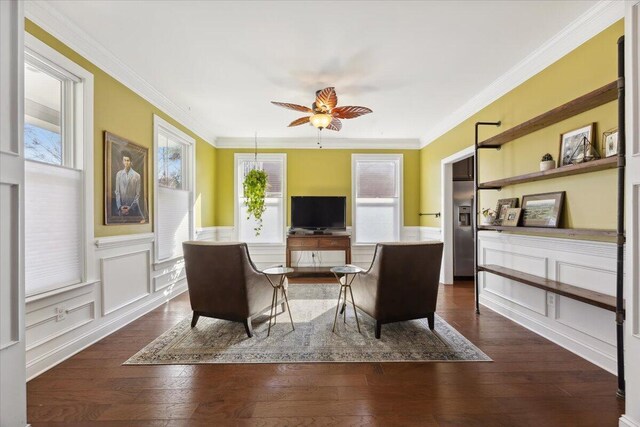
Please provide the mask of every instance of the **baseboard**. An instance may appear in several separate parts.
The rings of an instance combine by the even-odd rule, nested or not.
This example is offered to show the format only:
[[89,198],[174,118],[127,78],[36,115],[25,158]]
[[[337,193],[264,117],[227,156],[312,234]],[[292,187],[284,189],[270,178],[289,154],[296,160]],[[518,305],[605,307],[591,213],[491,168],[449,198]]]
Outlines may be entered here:
[[620,417],[619,422],[619,427],[640,427],[640,421],[635,421],[631,419],[626,415],[624,415]]
[[109,320],[105,323],[81,336],[60,346],[33,360],[27,366],[27,382],[44,372],[61,363],[81,351],[144,315],[168,301],[187,291],[186,280],[184,283],[173,290],[168,297],[164,292],[160,292],[147,302],[131,310]]
[[599,351],[594,349],[575,339],[550,328],[535,319],[520,312],[518,312],[499,302],[480,295],[480,303],[484,306],[496,312],[522,326],[547,339],[615,375],[617,375],[617,370],[616,361]]

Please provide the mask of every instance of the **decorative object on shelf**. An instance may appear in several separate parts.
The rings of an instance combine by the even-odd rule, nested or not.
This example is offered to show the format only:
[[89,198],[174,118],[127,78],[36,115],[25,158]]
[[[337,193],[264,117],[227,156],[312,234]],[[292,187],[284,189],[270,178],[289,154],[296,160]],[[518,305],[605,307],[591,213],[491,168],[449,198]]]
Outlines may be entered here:
[[551,154],[547,153],[542,156],[540,163],[540,171],[546,171],[552,169],[556,167],[556,164]]
[[492,225],[501,225],[503,220],[506,218],[507,210],[510,208],[514,208],[518,206],[519,198],[510,198],[506,199],[499,199],[495,210],[496,216],[495,220]]
[[286,108],[312,114],[309,116],[302,117],[291,122],[288,126],[293,127],[308,123],[321,130],[325,128],[330,130],[339,131],[342,126],[340,119],[352,119],[372,112],[372,110],[366,107],[356,106],[348,106],[336,107],[338,100],[334,87],[329,87],[316,91],[316,99],[311,108],[295,104],[271,101],[272,104]]
[[560,144],[559,167],[580,163],[592,160],[599,157],[596,149],[591,142],[593,137],[595,124],[592,123],[577,129],[561,134],[560,139]]
[[246,173],[243,182],[243,191],[244,203],[247,208],[247,220],[252,216],[256,219],[256,226],[254,229],[256,236],[259,236],[263,225],[262,220],[262,216],[266,209],[265,202],[266,192],[268,185],[268,175],[260,166],[257,160],[257,132],[255,135],[255,154],[253,168]]
[[496,213],[493,209],[487,208],[482,210],[483,219],[482,220],[482,224],[485,225],[493,225],[496,219]]
[[522,208],[524,212],[523,217],[523,226],[527,227],[543,227],[558,228],[560,224],[560,220],[564,203],[565,195],[565,191],[555,192],[528,195],[524,195],[522,201]]
[[144,147],[105,131],[104,136],[104,163],[105,225],[124,224],[139,224],[148,223],[147,200],[148,167],[147,163],[148,148]]
[[522,210],[522,208],[508,208],[506,212],[506,216],[501,223],[502,226],[511,226],[516,227],[518,226]]
[[614,130],[607,131],[603,133],[602,142],[603,148],[602,146],[602,151],[605,157],[609,157],[614,156],[618,154],[618,129],[612,129]]

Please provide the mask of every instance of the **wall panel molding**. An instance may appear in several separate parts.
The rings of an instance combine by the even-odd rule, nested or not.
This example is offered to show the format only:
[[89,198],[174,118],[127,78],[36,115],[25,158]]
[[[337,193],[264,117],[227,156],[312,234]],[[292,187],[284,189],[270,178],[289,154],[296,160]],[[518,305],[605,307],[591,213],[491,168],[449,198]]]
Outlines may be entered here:
[[95,238],[95,246],[99,249],[130,248],[133,245],[153,243],[155,238],[154,233],[142,233],[138,234],[124,235]]
[[102,315],[106,316],[129,305],[134,303],[147,296],[151,291],[150,268],[151,252],[150,248],[133,252],[101,258]]
[[[484,305],[611,372],[616,373],[615,316],[612,312],[489,273],[485,272],[479,275],[480,301]],[[615,286],[615,244],[552,238],[544,238],[483,231],[479,236],[480,243],[479,264],[495,264],[554,280],[558,280],[610,295]],[[568,248],[574,249],[569,253]]]

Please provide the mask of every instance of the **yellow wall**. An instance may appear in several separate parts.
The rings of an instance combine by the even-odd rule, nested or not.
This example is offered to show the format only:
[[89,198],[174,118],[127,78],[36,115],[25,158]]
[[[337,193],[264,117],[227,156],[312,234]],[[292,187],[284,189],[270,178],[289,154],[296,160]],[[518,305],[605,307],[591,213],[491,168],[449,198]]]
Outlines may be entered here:
[[[623,22],[619,21],[575,50],[494,102],[421,150],[420,186],[421,190],[421,212],[436,212],[440,210],[440,168],[442,159],[474,144],[474,124],[478,121],[502,121],[501,128],[483,127],[480,134],[481,140],[503,131],[617,79],[617,40],[624,32]],[[616,214],[616,170],[598,172],[517,185],[506,188],[499,192],[485,191],[481,193],[479,208],[495,208],[497,199],[539,193],[565,190],[567,194],[562,227],[615,229]],[[500,151],[482,150],[479,155],[480,182],[538,171],[541,156],[549,151],[557,161],[559,151],[559,134],[596,122],[596,142],[600,148],[602,132],[617,127],[617,103],[612,102],[581,114],[507,144]],[[421,226],[440,226],[440,220],[432,217],[422,217]]]
[[[153,114],[156,114],[196,139],[197,176],[196,181],[196,227],[214,226],[215,222],[214,197],[213,191],[214,181],[215,148],[132,91],[27,19],[25,25],[26,31],[89,71],[94,74],[94,185],[95,237],[152,232],[152,224],[132,225],[104,225],[104,159],[103,132],[106,130],[150,149],[150,179],[154,174],[153,131]],[[150,222],[153,222],[153,198],[151,181],[147,186]]]
[[[258,151],[262,153],[287,153],[287,200],[296,195],[347,195],[347,223],[351,226],[351,155],[355,153],[369,153],[403,154],[404,226],[417,226],[419,222],[419,173],[420,165],[419,150],[354,150],[322,149],[292,149],[288,150],[272,149]],[[218,149],[216,153],[216,215],[217,225],[229,226],[234,224],[234,153],[247,153],[253,150],[227,149]],[[290,212],[287,212],[287,223],[290,223]]]

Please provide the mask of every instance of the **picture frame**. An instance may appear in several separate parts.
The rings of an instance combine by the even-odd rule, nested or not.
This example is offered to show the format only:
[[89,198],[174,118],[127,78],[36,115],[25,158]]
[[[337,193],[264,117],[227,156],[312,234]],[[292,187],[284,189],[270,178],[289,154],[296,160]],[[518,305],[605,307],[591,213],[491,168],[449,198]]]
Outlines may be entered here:
[[618,154],[618,129],[614,129],[609,131],[604,132],[602,138],[602,152],[604,155],[604,157],[609,157],[614,156]]
[[522,208],[508,208],[506,212],[506,216],[502,221],[502,226],[510,226],[517,227],[519,223],[522,211]]
[[143,224],[148,222],[148,158],[149,149],[112,133],[104,131],[104,195],[105,225]]
[[495,225],[501,225],[503,220],[506,216],[508,208],[514,208],[518,206],[519,198],[508,198],[506,199],[499,199],[495,210],[496,214],[496,218],[494,222]]
[[598,156],[595,145],[593,140],[595,127],[595,122],[582,127],[560,134],[560,150],[558,160],[558,167],[566,166],[591,160]]
[[565,197],[566,191],[554,192],[528,195],[524,195],[522,199],[522,225],[526,227],[538,227],[559,228]]

